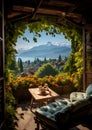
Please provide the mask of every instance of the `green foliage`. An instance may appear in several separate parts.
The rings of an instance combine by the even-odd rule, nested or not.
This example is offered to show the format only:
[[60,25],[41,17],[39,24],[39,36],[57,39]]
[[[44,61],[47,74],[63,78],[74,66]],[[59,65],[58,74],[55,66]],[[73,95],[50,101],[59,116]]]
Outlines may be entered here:
[[19,72],[19,68],[17,63],[16,60],[15,56],[13,56],[13,59],[12,57],[11,62],[9,66],[10,72],[10,74],[11,72],[13,76],[16,76]]
[[75,61],[76,63],[75,64],[77,71],[80,75],[83,73],[83,63],[82,52],[82,48],[80,48],[79,51],[78,51],[74,54],[75,56]]
[[14,56],[13,58],[10,65],[9,66],[10,70],[15,70],[16,68],[16,60]]
[[76,72],[75,59],[73,52],[69,57],[64,67],[64,71],[70,74],[70,75],[75,72]]
[[64,66],[61,66],[59,70],[60,72],[64,72]]
[[9,69],[14,59],[12,59],[16,56],[15,55],[17,52],[15,48],[18,36],[25,34],[24,33],[23,29],[24,30],[26,29],[24,27],[20,29],[19,28],[19,24],[17,27],[17,24],[13,24],[9,22],[6,21],[5,26],[5,32],[8,32],[6,33],[5,34],[5,74],[6,82],[8,82],[9,76],[11,74],[9,74],[11,71]]
[[5,116],[6,114],[5,119],[5,130],[16,130],[15,125],[16,127],[18,119],[16,115],[15,104],[15,99],[12,93],[12,91],[10,87],[7,87],[6,100],[6,105],[5,109],[6,107],[5,112]]
[[18,65],[20,69],[20,72],[23,72],[23,66],[22,59],[20,57],[18,60]]
[[58,70],[49,63],[42,65],[35,74],[36,76],[41,77],[49,76],[50,75],[54,76],[58,74]]

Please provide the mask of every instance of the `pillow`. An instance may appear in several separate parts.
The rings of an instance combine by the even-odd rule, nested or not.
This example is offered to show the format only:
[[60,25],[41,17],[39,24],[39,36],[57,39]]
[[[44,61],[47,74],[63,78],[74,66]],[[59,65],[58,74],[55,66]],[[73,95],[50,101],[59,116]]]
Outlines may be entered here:
[[86,97],[92,96],[92,84],[91,84],[87,87],[86,92]]

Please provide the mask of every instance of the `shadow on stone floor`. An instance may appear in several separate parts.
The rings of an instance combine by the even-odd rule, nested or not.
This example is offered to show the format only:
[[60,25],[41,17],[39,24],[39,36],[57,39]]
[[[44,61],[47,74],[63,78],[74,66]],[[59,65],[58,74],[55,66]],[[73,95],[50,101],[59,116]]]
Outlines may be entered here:
[[[21,119],[18,115],[19,121],[18,122],[18,126],[17,128],[16,126],[17,130],[35,130],[36,126],[34,118],[35,115],[30,111],[30,102],[25,102],[27,103],[22,103],[17,105],[17,109],[16,109],[18,113],[19,114],[23,117]],[[81,125],[81,124],[69,130],[92,130],[91,128],[87,128],[85,125]],[[34,104],[34,108],[32,109],[35,109],[36,105],[37,104]]]

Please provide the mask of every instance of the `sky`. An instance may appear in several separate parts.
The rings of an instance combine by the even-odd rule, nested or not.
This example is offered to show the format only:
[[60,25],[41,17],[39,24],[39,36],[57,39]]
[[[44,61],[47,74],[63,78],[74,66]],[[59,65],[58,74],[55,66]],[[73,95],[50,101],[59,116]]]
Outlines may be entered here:
[[24,34],[25,38],[26,36],[29,41],[30,42],[28,42],[24,40],[23,41],[23,36],[19,37],[17,40],[16,47],[14,47],[18,50],[21,49],[26,50],[31,48],[35,46],[38,46],[43,44],[43,45],[48,43],[49,42],[50,42],[55,45],[67,45],[65,46],[70,45],[70,41],[69,41],[66,39],[65,38],[63,34],[59,34],[55,35],[55,37],[50,36],[52,35],[46,35],[46,32],[45,31],[41,32],[41,37],[37,37],[37,41],[36,44],[33,40],[34,34],[29,32],[29,30],[26,30]]

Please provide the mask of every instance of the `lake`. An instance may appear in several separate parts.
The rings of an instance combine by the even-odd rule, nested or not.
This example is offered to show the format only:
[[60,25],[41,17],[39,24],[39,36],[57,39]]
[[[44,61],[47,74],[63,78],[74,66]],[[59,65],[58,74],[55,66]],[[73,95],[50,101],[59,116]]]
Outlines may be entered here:
[[[34,57],[16,57],[16,61],[18,61],[18,58],[21,58],[22,62],[24,62],[30,60],[30,62],[33,62],[36,58],[37,60],[37,57],[33,58]],[[38,59],[43,61],[45,59],[43,58],[38,58]],[[45,58],[48,59],[50,58]]]

